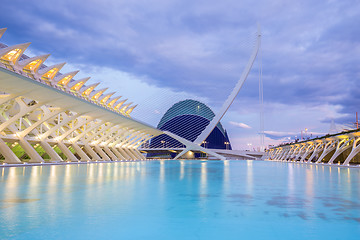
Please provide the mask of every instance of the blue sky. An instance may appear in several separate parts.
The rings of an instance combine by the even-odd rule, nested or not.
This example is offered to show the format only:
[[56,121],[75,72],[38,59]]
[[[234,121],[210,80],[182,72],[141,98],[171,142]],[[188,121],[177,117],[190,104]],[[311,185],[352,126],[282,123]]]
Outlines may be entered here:
[[[275,1],[240,1],[234,0],[212,1],[163,0],[147,1],[92,0],[88,1],[19,1],[13,0],[1,5],[0,27],[8,27],[7,31],[0,41],[9,45],[32,41],[27,54],[32,56],[47,53],[52,54],[46,64],[64,62],[68,63],[62,72],[81,70],[76,78],[91,76],[93,82],[102,81],[101,87],[110,87],[109,92],[115,91],[141,105],[133,114],[138,118],[156,125],[164,111],[178,100],[185,98],[196,98],[203,101],[216,111],[239,77],[251,52],[252,41],[259,22],[262,29],[262,56],[264,89],[266,144],[277,143],[285,136],[298,135],[306,128],[315,135],[328,132],[332,118],[339,128],[354,121],[360,98],[359,82],[360,30],[360,1]],[[259,145],[258,62],[256,62],[244,86],[231,108],[222,121],[235,148],[246,149],[250,143],[254,146]]]

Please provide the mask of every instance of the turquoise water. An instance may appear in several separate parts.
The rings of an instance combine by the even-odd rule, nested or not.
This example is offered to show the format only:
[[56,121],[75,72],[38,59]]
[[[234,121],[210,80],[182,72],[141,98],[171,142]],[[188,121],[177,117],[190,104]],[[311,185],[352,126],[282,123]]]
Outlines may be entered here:
[[148,161],[144,162],[126,162],[98,164],[0,168],[0,239],[238,239],[360,239],[360,169],[354,169],[275,162],[247,161]]

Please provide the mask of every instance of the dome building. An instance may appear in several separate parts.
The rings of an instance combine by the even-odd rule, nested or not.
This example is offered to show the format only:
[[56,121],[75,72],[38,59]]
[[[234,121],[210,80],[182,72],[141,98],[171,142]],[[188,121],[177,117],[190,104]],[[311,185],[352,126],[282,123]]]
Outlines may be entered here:
[[[206,105],[196,100],[187,99],[174,104],[164,115],[157,126],[158,129],[171,132],[192,142],[197,138],[215,116],[214,112]],[[203,143],[202,146],[206,148],[215,149],[227,149],[231,150],[231,145],[226,131],[219,122],[217,125]],[[180,148],[184,147],[182,143],[164,134],[151,139],[150,148]],[[153,153],[153,154],[152,158],[157,154]],[[176,153],[172,154],[174,158]]]

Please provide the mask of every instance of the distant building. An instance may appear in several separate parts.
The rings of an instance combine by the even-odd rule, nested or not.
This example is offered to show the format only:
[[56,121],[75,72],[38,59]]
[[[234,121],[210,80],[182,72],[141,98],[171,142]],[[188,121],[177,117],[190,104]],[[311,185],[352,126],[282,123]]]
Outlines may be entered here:
[[[215,116],[212,110],[204,104],[198,101],[188,99],[174,104],[164,115],[160,121],[157,128],[164,131],[169,131],[190,141],[194,141],[201,133]],[[206,148],[215,149],[227,149],[232,150],[231,145],[226,131],[219,122],[214,129],[203,143],[202,146]],[[180,148],[184,147],[183,144],[168,136],[163,134],[152,139],[150,143],[150,148]]]

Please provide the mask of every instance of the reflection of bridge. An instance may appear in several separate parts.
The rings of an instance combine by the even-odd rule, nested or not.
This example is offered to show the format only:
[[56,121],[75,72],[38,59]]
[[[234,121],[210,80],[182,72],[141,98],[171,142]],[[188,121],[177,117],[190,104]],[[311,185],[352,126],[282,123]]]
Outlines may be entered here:
[[[216,152],[214,153],[218,154],[227,159],[250,160],[256,160],[261,159],[264,153],[263,152],[249,151],[237,150],[215,149],[211,149],[211,151]],[[160,153],[166,155],[171,155],[169,154],[174,153],[178,154],[184,150],[184,148],[139,148],[138,150],[142,152],[149,153]],[[192,150],[194,151],[189,151],[184,157],[189,159],[194,158],[193,153],[205,153],[205,152],[198,150]]]
[[323,163],[334,164],[334,163],[346,165],[353,164],[360,164],[360,157],[358,153],[360,152],[360,130],[353,130],[350,131],[326,136],[301,142],[284,145],[271,148],[267,151],[266,156],[269,160],[282,161],[294,161],[310,163]]

